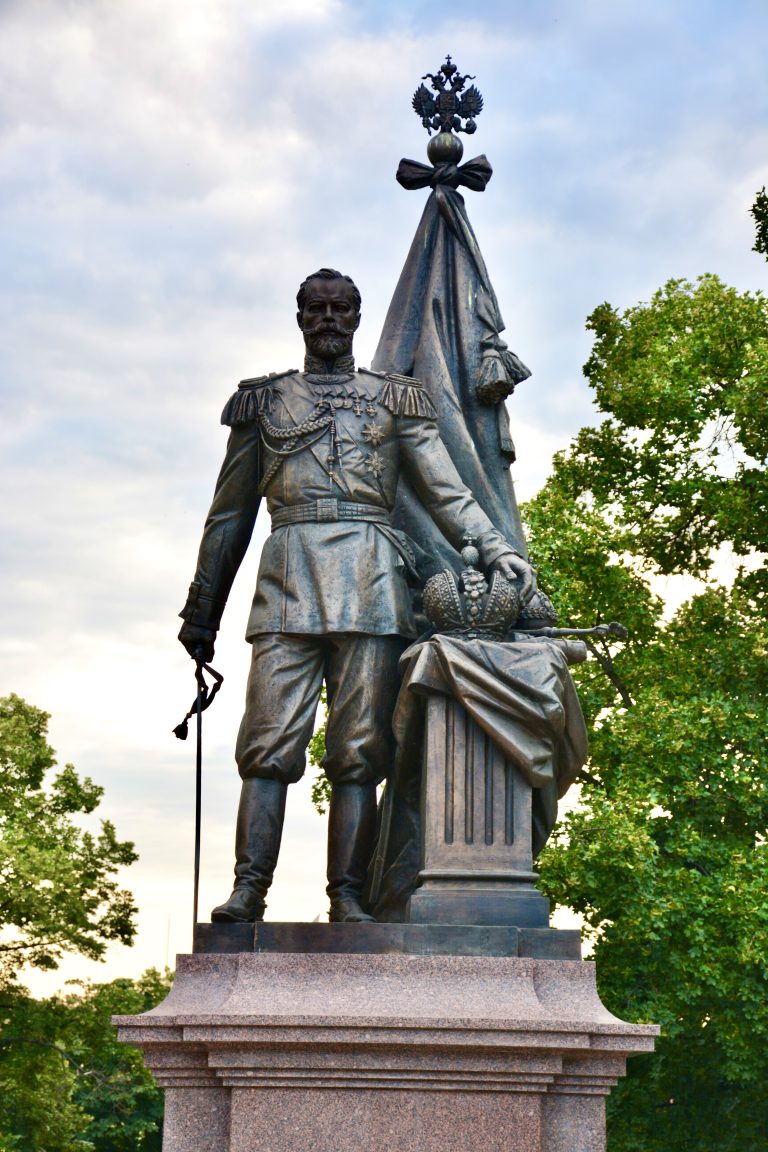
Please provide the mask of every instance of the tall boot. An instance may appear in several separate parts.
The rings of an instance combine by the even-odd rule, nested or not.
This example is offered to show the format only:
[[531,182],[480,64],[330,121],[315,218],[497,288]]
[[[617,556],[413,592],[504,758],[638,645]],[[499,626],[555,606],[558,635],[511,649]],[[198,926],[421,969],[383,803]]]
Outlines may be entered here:
[[254,922],[263,920],[266,895],[272,881],[280,847],[287,793],[287,785],[272,779],[251,778],[243,780],[236,829],[236,847],[235,886],[229,900],[211,911],[212,922]]
[[327,892],[331,902],[329,917],[330,922],[354,922],[373,921],[373,917],[364,912],[360,903],[367,870],[372,854],[376,823],[376,784],[333,784],[331,792],[328,831],[328,879]]

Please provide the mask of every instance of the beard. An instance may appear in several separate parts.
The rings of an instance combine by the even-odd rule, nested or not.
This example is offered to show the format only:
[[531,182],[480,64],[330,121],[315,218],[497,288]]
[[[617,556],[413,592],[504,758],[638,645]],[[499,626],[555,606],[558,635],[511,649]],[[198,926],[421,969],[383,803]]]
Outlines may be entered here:
[[305,333],[305,343],[308,351],[313,355],[323,360],[334,360],[351,352],[353,339],[353,334],[348,333],[337,330],[328,330],[312,333]]

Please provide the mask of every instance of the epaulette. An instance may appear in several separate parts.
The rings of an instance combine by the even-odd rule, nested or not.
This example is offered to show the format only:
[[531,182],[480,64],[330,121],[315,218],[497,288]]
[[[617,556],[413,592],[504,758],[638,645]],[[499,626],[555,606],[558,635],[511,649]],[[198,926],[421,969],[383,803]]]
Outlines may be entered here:
[[395,416],[412,416],[432,419],[436,419],[436,410],[422,382],[418,379],[392,372],[382,373],[370,371],[370,374],[379,377],[383,382],[378,398],[380,403]]
[[255,419],[262,413],[271,413],[275,392],[273,385],[280,379],[297,373],[296,368],[279,372],[273,372],[264,376],[242,380],[239,384],[237,390],[226,403],[221,418],[221,424],[228,426],[246,423]]

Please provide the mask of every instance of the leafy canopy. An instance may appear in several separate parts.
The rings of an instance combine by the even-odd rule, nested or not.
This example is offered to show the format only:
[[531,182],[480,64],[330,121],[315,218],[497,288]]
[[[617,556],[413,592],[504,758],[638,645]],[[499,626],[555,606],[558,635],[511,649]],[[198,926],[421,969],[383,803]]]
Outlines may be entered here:
[[16,986],[0,989],[0,1152],[69,1152],[74,1148],[92,1152],[160,1152],[164,1095],[144,1068],[140,1051],[119,1042],[110,1018],[114,1014],[136,1014],[149,1010],[168,994],[171,974],[150,970],[136,981],[122,979],[104,984],[87,984],[45,1000],[34,1000]]
[[757,195],[750,212],[755,222],[756,228],[756,240],[752,250],[764,255],[768,260],[768,195],[764,186]]
[[[605,303],[587,321],[597,339],[585,369],[606,420],[581,432],[569,451],[558,456],[552,478],[525,510],[531,545],[543,586],[552,589],[563,621],[587,625],[615,617],[632,632],[627,646],[593,645],[597,662],[574,669],[590,732],[591,753],[581,788],[581,803],[559,826],[540,858],[541,886],[555,901],[581,912],[593,942],[601,993],[608,1007],[624,1019],[659,1022],[663,1030],[655,1055],[631,1059],[627,1077],[609,1099],[610,1152],[756,1152],[768,1148],[768,877],[766,755],[768,700],[768,582],[764,559],[768,496],[764,466],[768,449],[768,308],[762,294],[737,293],[709,275],[695,282],[671,281],[647,303],[620,313]],[[684,572],[702,577],[699,591],[668,620],[649,582],[654,575]],[[716,549],[723,544],[745,562],[728,588],[717,582]]]
[[572,495],[591,493],[603,513],[613,513],[618,547],[662,573],[687,572],[701,576],[710,570],[715,548],[728,541],[739,555],[763,549],[768,521],[768,478],[764,467],[768,456],[768,303],[760,293],[738,293],[707,274],[693,283],[672,279],[649,302],[619,313],[607,303],[596,308],[586,324],[595,334],[595,344],[585,369],[600,409],[610,415],[599,427],[582,429],[570,453],[558,457],[558,477]]
[[64,952],[75,951],[95,960],[102,956],[110,940],[130,944],[135,934],[133,895],[119,886],[115,877],[117,869],[138,859],[130,842],[118,840],[113,824],[102,820],[98,834],[82,828],[78,818],[95,811],[104,791],[87,778],[80,778],[70,764],[51,777],[56,755],[47,742],[48,715],[14,695],[0,699],[0,988],[12,980],[24,965],[54,969]]

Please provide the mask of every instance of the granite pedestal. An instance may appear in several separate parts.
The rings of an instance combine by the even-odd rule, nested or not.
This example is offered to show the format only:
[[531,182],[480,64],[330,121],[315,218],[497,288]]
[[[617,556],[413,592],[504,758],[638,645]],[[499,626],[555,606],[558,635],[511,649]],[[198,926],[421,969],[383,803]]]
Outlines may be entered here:
[[173,989],[162,1005],[141,1016],[117,1018],[120,1038],[141,1048],[147,1065],[167,1092],[163,1152],[433,1152],[598,1152],[605,1147],[604,1099],[625,1069],[626,1056],[651,1050],[656,1027],[622,1023],[604,1008],[597,995],[593,964],[576,960],[543,960],[510,955],[474,955],[255,951],[179,956]]

